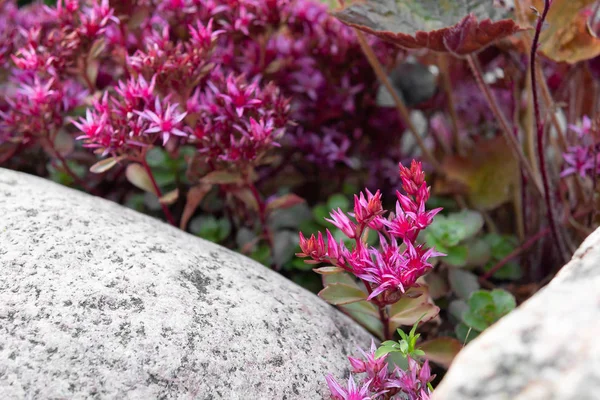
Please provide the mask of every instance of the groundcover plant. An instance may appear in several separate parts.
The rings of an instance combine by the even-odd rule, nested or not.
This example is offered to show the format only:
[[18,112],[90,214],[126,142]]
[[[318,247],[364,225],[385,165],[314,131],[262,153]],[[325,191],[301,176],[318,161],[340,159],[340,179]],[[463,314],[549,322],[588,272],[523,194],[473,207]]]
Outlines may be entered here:
[[427,399],[459,349],[546,284],[599,222],[597,217],[600,68],[598,1],[544,0],[365,0],[361,1],[267,0],[232,0],[22,1],[0,0],[0,166],[44,177],[147,213],[189,232],[243,253],[316,293],[370,331],[381,344],[366,343],[360,358],[349,357],[350,377],[323,377],[334,399]]

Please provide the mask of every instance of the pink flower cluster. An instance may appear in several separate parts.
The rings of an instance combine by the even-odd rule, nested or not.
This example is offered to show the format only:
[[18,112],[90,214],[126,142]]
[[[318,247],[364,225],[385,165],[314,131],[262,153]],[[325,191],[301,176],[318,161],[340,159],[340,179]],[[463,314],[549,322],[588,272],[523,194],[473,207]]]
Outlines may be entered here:
[[201,157],[205,163],[214,167],[220,166],[226,168],[231,165],[236,165],[241,168],[248,164],[257,164],[270,148],[279,146],[278,141],[281,137],[288,122],[289,101],[281,96],[278,88],[272,84],[261,87],[258,78],[249,83],[245,77],[231,74],[226,77],[218,70],[211,74],[205,90],[197,89],[187,102],[187,111],[196,122],[190,128],[196,141]]
[[360,349],[364,359],[349,357],[352,368],[351,374],[365,374],[364,378],[357,383],[354,376],[350,375],[347,386],[340,385],[331,374],[326,379],[333,400],[366,400],[389,399],[430,400],[430,392],[428,385],[433,379],[428,361],[425,361],[422,366],[412,358],[407,357],[408,367],[406,371],[396,366],[392,372],[388,367],[387,354],[378,358],[375,356],[376,346],[372,341],[370,352],[366,352]]
[[[0,143],[33,143],[41,136],[53,138],[59,130],[72,133],[74,127],[81,131],[74,134],[101,154],[138,154],[141,146],[164,145],[170,151],[183,144],[195,145],[207,169],[233,167],[238,169],[260,163],[268,151],[280,144],[297,159],[321,166],[333,167],[340,163],[356,168],[370,136],[380,137],[392,127],[400,126],[395,114],[377,107],[374,100],[377,82],[352,30],[330,16],[325,5],[309,0],[192,0],[154,1],[128,0],[123,2],[58,0],[55,7],[32,4],[19,9],[15,0],[7,0],[0,3],[0,67],[6,70],[8,82],[0,87]],[[383,65],[391,65],[397,49],[371,37],[370,42]],[[30,91],[37,91],[33,106],[29,104]],[[76,114],[85,116],[69,126]]]
[[577,145],[569,147],[563,155],[564,160],[566,165],[561,173],[561,177],[577,174],[582,177],[591,176],[600,172],[600,157],[597,146],[599,142],[598,133],[594,128],[592,120],[588,117],[584,116],[580,125],[569,125],[570,130],[575,133],[578,143]]
[[[432,248],[428,249],[422,244],[416,244],[417,235],[432,222],[434,217],[441,209],[426,211],[425,204],[430,194],[430,188],[426,185],[424,173],[420,162],[413,161],[410,168],[399,165],[402,186],[406,194],[397,192],[396,212],[385,218],[379,190],[374,195],[367,190],[354,198],[354,213],[348,215],[340,209],[332,211],[330,222],[339,229],[349,238],[355,241],[355,248],[350,250],[341,242],[336,242],[329,230],[326,231],[327,240],[325,241],[322,234],[312,235],[308,239],[300,232],[300,245],[302,252],[297,256],[308,258],[305,262],[314,264],[327,263],[342,269],[354,275],[363,281],[369,293],[368,300],[372,299],[382,305],[395,303],[408,288],[415,286],[418,278],[430,270],[429,258],[441,255]],[[368,248],[362,239],[368,228],[379,232],[379,247]],[[398,244],[399,238],[404,246]]]
[[137,156],[138,151],[155,143],[160,136],[163,146],[173,138],[187,138],[188,134],[183,131],[182,122],[187,113],[178,111],[178,103],[171,104],[167,98],[161,99],[154,94],[155,76],[149,83],[141,75],[138,78],[132,78],[125,82],[119,82],[119,86],[115,89],[116,95],[110,95],[106,91],[101,99],[94,101],[93,106],[86,111],[86,117],[72,123],[83,133],[77,138],[84,142],[84,146],[95,149],[99,153],[103,155],[110,154],[114,156],[128,155],[133,157]]

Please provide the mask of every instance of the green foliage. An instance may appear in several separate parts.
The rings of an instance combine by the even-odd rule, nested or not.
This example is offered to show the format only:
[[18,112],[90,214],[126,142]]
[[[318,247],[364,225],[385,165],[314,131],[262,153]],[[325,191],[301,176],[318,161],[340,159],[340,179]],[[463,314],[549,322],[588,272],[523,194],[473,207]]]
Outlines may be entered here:
[[472,293],[468,301],[468,308],[462,312],[461,319],[461,323],[456,326],[455,333],[460,340],[467,342],[486,329],[516,307],[516,300],[512,294],[502,289],[495,289],[491,291],[481,290]]
[[207,240],[217,243],[219,243],[226,239],[231,234],[231,222],[226,218],[217,218],[211,215],[202,215],[193,219],[190,224],[190,232]]
[[[62,169],[56,168],[53,164],[48,164],[47,169],[49,173],[49,178],[53,181],[61,184],[67,186],[75,186],[74,178],[67,173]],[[86,168],[78,163],[73,161],[67,161],[67,164],[70,170],[78,177],[83,179],[86,173]]]
[[194,154],[195,150],[192,146],[185,146],[180,149],[177,158],[171,158],[165,150],[159,147],[154,147],[146,154],[146,160],[158,185],[162,188],[171,189],[179,182],[186,183],[185,173],[187,166],[185,158]]
[[408,355],[412,358],[422,357],[426,354],[416,346],[417,339],[420,337],[420,334],[416,333],[416,329],[421,319],[419,318],[414,324],[414,325],[407,335],[403,330],[399,329],[397,331],[401,338],[399,341],[384,341],[376,351],[374,355],[378,358],[386,354],[393,353],[400,353],[405,359]]
[[[516,249],[518,242],[517,238],[509,235],[488,234],[482,239],[487,243],[490,248],[491,256],[489,261],[485,264],[484,269],[485,271],[489,271],[494,265],[503,259]],[[511,260],[494,273],[493,277],[499,279],[516,280],[522,278],[522,272],[519,264],[516,260]]]
[[459,212],[451,213],[447,215],[437,215],[433,222],[423,233],[423,237],[429,247],[434,247],[441,252],[447,254],[443,259],[444,263],[456,267],[465,267],[485,264],[489,258],[489,246],[483,241],[475,236],[483,229],[484,221],[482,215],[478,212],[470,210],[464,210]]

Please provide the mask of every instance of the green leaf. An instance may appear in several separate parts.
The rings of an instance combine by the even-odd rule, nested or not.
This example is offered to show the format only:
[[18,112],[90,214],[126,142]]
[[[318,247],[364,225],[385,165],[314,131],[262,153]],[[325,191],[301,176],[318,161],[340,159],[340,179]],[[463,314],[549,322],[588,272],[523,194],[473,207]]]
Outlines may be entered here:
[[285,230],[277,232],[274,236],[273,242],[273,260],[276,265],[282,265],[294,258],[294,254],[296,251],[298,244],[298,237],[297,233],[289,230]]
[[335,283],[325,287],[318,295],[327,302],[334,305],[341,305],[348,304],[364,300],[368,297],[366,293],[355,287],[341,283]]
[[190,232],[207,240],[219,243],[228,237],[231,232],[231,224],[227,218],[218,219],[211,215],[202,215],[193,219],[190,224]]
[[461,233],[460,240],[465,240],[474,236],[482,229],[484,225],[484,221],[483,217],[480,212],[469,210],[463,210],[457,213],[453,213],[448,216],[449,221],[460,228],[459,232]]
[[453,338],[447,337],[437,337],[437,338],[421,343],[419,347],[425,354],[425,358],[436,363],[448,368],[454,358],[462,348],[462,343]]
[[448,271],[449,282],[453,292],[459,297],[466,300],[470,297],[473,292],[477,291],[480,287],[477,276],[471,272],[459,269],[455,269],[453,268]]
[[499,318],[507,314],[516,308],[516,300],[514,296],[510,292],[500,289],[493,289],[491,293],[497,314]]
[[161,148],[157,147],[153,147],[153,148],[149,150],[146,154],[146,161],[150,167],[156,168],[159,167],[164,167],[167,161],[168,157],[167,152]]
[[469,268],[480,266],[484,266],[490,260],[491,256],[491,249],[489,245],[485,240],[481,239],[471,239],[464,245],[468,248],[468,253],[465,264],[466,267]]
[[127,165],[126,174],[127,180],[135,186],[145,191],[153,194],[158,195],[152,183],[151,177],[150,177],[145,169],[142,165],[137,163]]
[[455,328],[455,333],[457,337],[460,342],[466,344],[478,336],[480,332],[472,328],[461,322],[461,323],[457,324]]
[[[518,244],[518,240],[515,236],[492,234],[491,233],[484,236],[483,241],[484,239],[491,249],[491,259],[484,265],[484,270],[488,271],[507,256],[515,250]],[[522,272],[519,264],[515,261],[511,261],[507,263],[494,273],[493,277],[498,279],[519,280],[522,276]]]
[[271,262],[270,261],[270,250],[267,244],[262,244],[258,246],[257,246],[250,256],[251,258],[260,263],[266,266],[270,266]]
[[467,246],[463,245],[460,245],[448,248],[446,255],[443,259],[443,262],[449,265],[457,267],[462,267],[466,265],[469,252]]
[[350,206],[350,202],[346,196],[342,194],[335,194],[331,196],[330,196],[327,203],[327,207],[331,210],[336,210],[340,208],[344,211],[348,210]]
[[490,291],[483,290],[479,290],[471,294],[468,301],[469,308],[476,311],[483,310],[487,307],[494,306],[494,299]]
[[[355,303],[339,306],[340,310],[348,315],[374,335],[381,339],[384,339],[383,330],[383,326],[379,318],[378,310],[372,303],[365,301],[361,301]],[[328,275],[327,277],[334,277],[345,274]]]
[[461,321],[463,313],[469,309],[467,302],[461,299],[457,300],[453,300],[449,305],[447,310],[451,316],[455,318],[456,320]]
[[397,348],[393,346],[383,346],[382,344],[382,346],[378,348],[375,352],[375,358],[379,358],[387,354],[394,352],[400,352],[400,349]]
[[462,321],[468,326],[479,331],[483,331],[489,327],[490,325],[482,315],[476,313],[470,309],[465,312],[462,317]]
[[332,225],[328,222],[324,220],[327,218],[330,218],[330,211],[331,209],[327,207],[329,206],[322,204],[318,204],[320,205],[316,205],[313,209],[313,213],[315,221],[322,226],[330,227]]

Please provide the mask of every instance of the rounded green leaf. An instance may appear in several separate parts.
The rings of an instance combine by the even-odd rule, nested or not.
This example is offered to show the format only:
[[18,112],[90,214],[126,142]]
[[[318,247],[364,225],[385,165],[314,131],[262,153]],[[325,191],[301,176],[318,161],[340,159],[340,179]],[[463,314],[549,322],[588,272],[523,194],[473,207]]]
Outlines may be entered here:
[[477,291],[480,287],[478,280],[476,275],[471,272],[459,269],[450,269],[448,274],[450,285],[454,293],[459,297],[466,300],[470,297],[473,292]]
[[491,291],[491,298],[492,296],[496,312],[499,318],[507,314],[511,311],[515,309],[516,305],[516,300],[514,296],[510,292],[500,289],[495,289]]
[[337,210],[339,207],[343,210],[347,210],[350,206],[350,202],[346,196],[342,194],[335,194],[331,196],[330,196],[327,203],[327,207],[331,210]]

